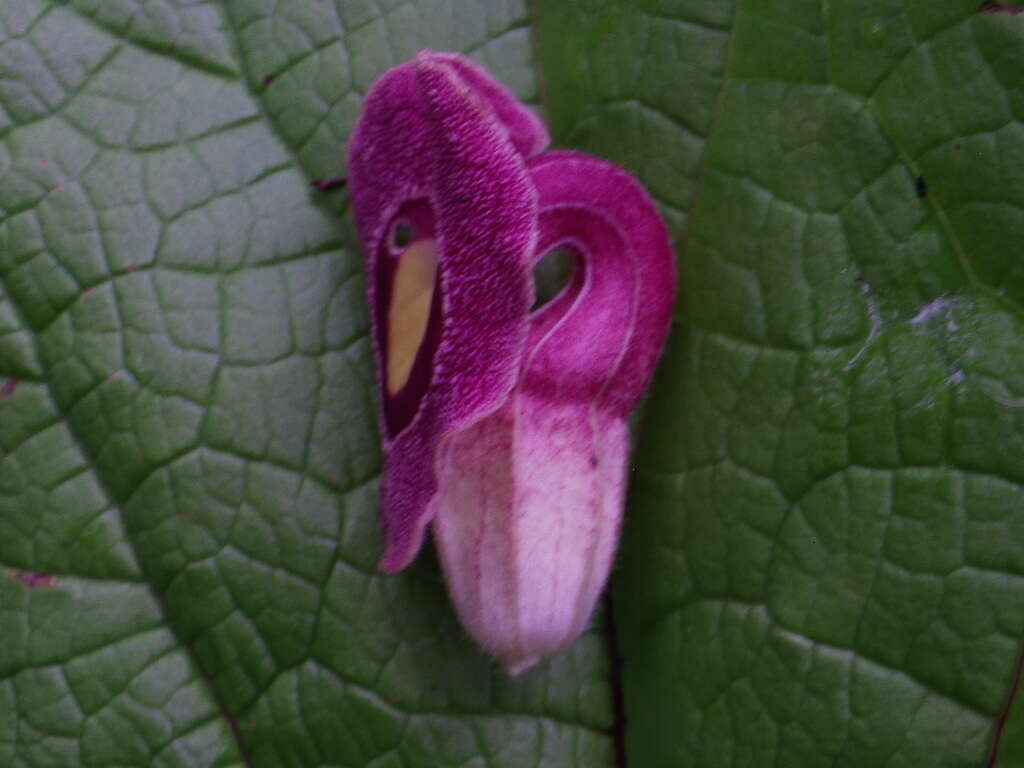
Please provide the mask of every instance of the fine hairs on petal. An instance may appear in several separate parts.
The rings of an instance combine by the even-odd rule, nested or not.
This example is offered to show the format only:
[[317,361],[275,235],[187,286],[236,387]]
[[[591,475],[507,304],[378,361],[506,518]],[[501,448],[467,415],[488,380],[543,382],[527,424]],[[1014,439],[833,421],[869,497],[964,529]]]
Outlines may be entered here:
[[[367,259],[368,291],[378,372],[385,465],[381,490],[381,513],[387,547],[380,566],[389,573],[403,569],[419,551],[437,487],[433,458],[442,437],[474,422],[500,405],[516,381],[518,360],[527,330],[527,311],[533,297],[529,266],[536,237],[536,195],[522,156],[515,148],[498,112],[512,116],[524,111],[497,83],[486,95],[476,92],[451,65],[451,55],[423,52],[413,61],[386,72],[370,90],[349,145],[349,182],[357,227]],[[403,406],[413,417],[395,433],[389,426],[388,410],[406,393],[389,394],[384,386],[392,283],[387,279],[393,261],[401,262],[386,239],[401,211],[422,200],[438,250],[437,286],[432,297],[441,317],[424,390],[414,402]],[[531,119],[522,118],[519,133],[527,132]]]
[[[567,645],[584,631],[608,577],[621,529],[629,448],[628,417],[649,383],[669,330],[675,295],[675,262],[667,230],[651,199],[632,176],[610,163],[578,152],[544,152],[549,137],[544,123],[484,70],[460,55],[427,51],[384,74],[370,90],[349,145],[349,183],[356,222],[366,259],[380,397],[385,466],[381,491],[381,515],[386,547],[381,569],[398,572],[416,556],[428,526],[432,529],[452,601],[467,633],[514,676]],[[576,273],[559,296],[532,315],[532,264],[557,247],[575,254]]]

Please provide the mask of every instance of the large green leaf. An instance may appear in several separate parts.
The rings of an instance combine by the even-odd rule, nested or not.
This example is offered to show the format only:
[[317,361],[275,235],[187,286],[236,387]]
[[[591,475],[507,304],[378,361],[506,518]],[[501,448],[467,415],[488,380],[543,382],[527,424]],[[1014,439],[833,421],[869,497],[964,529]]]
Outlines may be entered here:
[[[1011,695],[1024,621],[1024,76],[1024,16],[979,9],[975,1],[544,1],[460,0],[11,0],[0,4],[0,766],[93,766],[611,766],[623,745],[629,765],[983,765]],[[309,180],[344,174],[343,149],[368,84],[421,47],[469,52],[529,102],[543,100],[557,143],[603,154],[636,172],[662,204],[682,255],[678,325],[644,420],[615,596],[621,669],[613,665],[603,618],[575,646],[520,679],[508,681],[460,634],[430,555],[398,578],[377,575],[377,437],[360,259],[344,218],[344,193],[314,193]],[[1005,767],[1024,763],[1024,714],[1010,713],[1002,740]]]
[[366,88],[379,73],[425,46],[472,51],[527,98],[535,89],[526,14],[521,3],[337,3],[18,1],[0,4],[0,333],[0,381],[10,381],[0,402],[0,718],[0,766],[449,765],[608,764],[611,709],[605,646],[596,633],[528,679],[510,683],[463,637],[450,611],[435,562],[423,562],[402,578],[387,578],[374,571],[380,551],[375,504],[379,460],[360,260],[339,238],[341,197],[320,198],[308,181],[343,173],[344,144]]
[[617,585],[629,761],[635,765],[974,766],[984,763],[1012,686],[1024,624],[1024,278],[1024,17],[980,10],[974,2],[874,2],[645,3],[643,8],[607,7],[581,21],[568,12],[542,22],[543,39],[560,39],[554,58],[545,55],[551,93],[565,96],[559,126],[569,140],[637,168],[672,213],[681,250],[681,298],[675,335],[647,414]]

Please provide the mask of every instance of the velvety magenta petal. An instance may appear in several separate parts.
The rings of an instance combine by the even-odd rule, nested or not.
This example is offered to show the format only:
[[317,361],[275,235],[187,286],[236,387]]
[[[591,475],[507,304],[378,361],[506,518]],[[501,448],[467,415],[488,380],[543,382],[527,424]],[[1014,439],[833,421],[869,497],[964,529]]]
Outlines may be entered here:
[[530,170],[540,198],[540,231],[537,258],[562,245],[577,253],[580,266],[566,290],[538,312],[531,329],[527,355],[533,355],[529,386],[579,389],[599,396],[600,404],[624,416],[631,411],[648,386],[670,329],[676,290],[676,268],[669,233],[654,204],[641,185],[625,171],[604,160],[577,152],[548,152],[531,161]]
[[[530,263],[536,240],[536,195],[521,154],[509,138],[512,133],[525,135],[526,127],[508,128],[502,120],[521,117],[500,85],[484,91],[485,73],[454,57],[424,51],[415,61],[387,72],[371,89],[349,145],[349,181],[355,218],[367,261],[368,286],[380,383],[385,466],[381,491],[381,510],[387,549],[380,565],[386,571],[398,571],[410,562],[420,547],[436,490],[434,455],[441,439],[500,407],[516,380],[532,297]],[[388,308],[395,266],[406,254],[395,253],[394,236],[396,221],[409,226],[414,242],[436,241],[438,277],[423,344],[404,389],[390,393],[386,387]]]
[[667,232],[652,201],[630,175],[607,162],[577,153],[555,153],[537,158],[529,166],[540,197],[538,255],[563,246],[576,253],[576,269],[565,291],[533,316],[519,384],[499,411],[449,438],[440,452],[439,485],[434,531],[452,598],[463,624],[474,639],[516,673],[575,639],[585,628],[610,571],[621,522],[629,445],[627,416],[646,386],[669,330],[675,291],[675,264]]
[[504,125],[514,146],[525,157],[529,158],[543,151],[548,145],[550,140],[547,128],[541,119],[533,112],[520,103],[505,87],[491,77],[487,72],[464,57],[457,54],[436,52],[429,54],[436,60],[450,65],[465,83],[475,90],[482,97],[487,99],[498,118]]
[[503,402],[517,373],[533,292],[531,261],[536,242],[537,197],[521,157],[505,139],[498,125],[445,66],[429,61],[419,64],[419,79],[435,128],[433,187],[441,240],[445,305],[443,355],[435,368],[436,397],[444,403],[446,428],[453,429],[468,425]]

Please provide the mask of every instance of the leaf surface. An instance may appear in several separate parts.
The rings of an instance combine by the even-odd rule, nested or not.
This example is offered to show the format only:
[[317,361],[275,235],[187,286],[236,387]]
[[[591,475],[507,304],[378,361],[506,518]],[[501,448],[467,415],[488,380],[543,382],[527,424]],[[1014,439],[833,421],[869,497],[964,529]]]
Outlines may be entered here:
[[399,579],[379,575],[376,488],[380,460],[360,258],[341,242],[342,197],[315,192],[309,181],[343,174],[344,146],[366,89],[377,75],[425,46],[470,51],[527,99],[536,94],[525,8],[519,3],[376,3],[52,2],[21,0],[0,9],[0,420],[0,764],[16,766],[441,765],[603,765],[611,759],[606,650],[597,632],[527,680],[510,683],[462,635],[447,603],[436,565],[429,557]]
[[[669,211],[681,251],[681,290],[676,329],[644,420],[616,589],[629,765],[984,766],[1014,687],[1024,620],[1024,404],[1021,233],[1024,226],[1023,25],[1020,15],[980,12],[976,3],[876,3],[644,3],[637,7],[606,6],[582,23],[567,12],[547,22],[542,39],[558,39],[549,92],[571,94],[558,125],[564,138],[636,169]],[[1012,718],[1006,734],[1005,765],[1021,753]]]
[[[1013,698],[1024,623],[1024,145],[1024,16],[973,3],[650,0],[364,2],[360,0],[18,0],[0,6],[0,764],[16,766],[613,766],[930,766],[1024,765],[1024,720]],[[603,155],[637,174],[661,205],[680,251],[681,294],[674,334],[642,419],[614,597],[618,669],[602,615],[576,645],[518,680],[507,681],[457,628],[432,554],[398,577],[380,576],[376,489],[380,461],[361,262],[341,192],[315,192],[310,182],[344,176],[344,147],[367,88],[380,73],[425,47],[467,52],[548,117],[556,143]]]

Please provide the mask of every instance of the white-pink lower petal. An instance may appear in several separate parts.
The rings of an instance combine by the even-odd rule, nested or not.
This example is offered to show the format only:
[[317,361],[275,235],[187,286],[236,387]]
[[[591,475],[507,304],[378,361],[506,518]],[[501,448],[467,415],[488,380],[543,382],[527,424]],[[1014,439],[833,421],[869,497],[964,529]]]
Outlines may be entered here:
[[434,530],[451,596],[466,630],[485,650],[499,658],[510,674],[515,674],[573,641],[585,628],[610,571],[621,520],[629,433],[624,420],[583,404],[558,405],[518,391],[500,411],[448,439],[440,452]]

